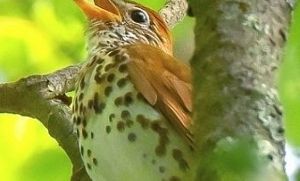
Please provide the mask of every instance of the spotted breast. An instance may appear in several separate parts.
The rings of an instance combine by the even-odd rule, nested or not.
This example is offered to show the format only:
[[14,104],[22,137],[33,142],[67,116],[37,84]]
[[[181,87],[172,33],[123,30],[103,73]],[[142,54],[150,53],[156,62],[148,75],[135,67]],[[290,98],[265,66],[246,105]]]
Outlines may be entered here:
[[178,134],[162,114],[153,107],[135,87],[131,82],[130,71],[129,67],[131,60],[126,49],[118,48],[105,54],[99,54],[89,58],[92,60],[83,68],[81,81],[80,79],[74,103],[74,109],[75,113],[73,119],[76,125],[79,139],[80,149],[85,165],[89,174],[93,180],[105,181],[117,181],[124,180],[139,181],[142,177],[144,181],[167,180],[174,181],[184,179],[191,174],[190,167],[192,163],[191,157],[186,155],[191,154],[192,150],[191,146]]
[[75,0],[90,20],[88,31],[88,58],[81,71],[73,102],[73,119],[79,141],[80,150],[85,167],[89,176],[95,181],[188,181],[193,180],[195,169],[193,161],[193,137],[190,130],[191,124],[190,114],[192,110],[191,91],[191,73],[189,67],[179,61],[172,56],[171,36],[167,26],[156,12],[139,4],[130,1],[110,0],[94,0],[94,5],[88,3],[83,0]]

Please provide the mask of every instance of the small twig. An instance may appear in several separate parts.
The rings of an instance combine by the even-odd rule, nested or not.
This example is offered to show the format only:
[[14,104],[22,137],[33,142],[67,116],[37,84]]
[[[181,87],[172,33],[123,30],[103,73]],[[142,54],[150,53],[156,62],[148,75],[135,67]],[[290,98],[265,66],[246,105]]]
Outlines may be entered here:
[[174,27],[179,21],[183,20],[183,19],[186,15],[188,7],[188,4],[186,0],[167,0],[167,1],[164,6],[160,11],[160,15],[162,16],[164,20],[170,28]]

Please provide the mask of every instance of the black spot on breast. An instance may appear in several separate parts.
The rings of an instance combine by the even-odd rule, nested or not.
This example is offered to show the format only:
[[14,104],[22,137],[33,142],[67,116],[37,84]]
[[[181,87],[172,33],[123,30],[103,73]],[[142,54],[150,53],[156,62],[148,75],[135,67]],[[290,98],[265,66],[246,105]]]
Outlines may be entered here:
[[86,119],[84,118],[82,118],[82,126],[85,127],[86,127],[87,123]]
[[159,168],[159,172],[162,173],[166,172],[165,171],[165,167],[161,166]]
[[98,58],[97,62],[98,64],[102,64],[104,61],[104,59],[102,58]]
[[92,131],[91,133],[91,139],[95,138],[94,137],[94,133]]
[[110,126],[106,126],[106,132],[108,135],[111,131],[111,127]]
[[78,101],[79,100],[75,99],[74,104],[74,111],[77,112],[78,112]]
[[127,110],[123,110],[121,114],[121,117],[124,119],[129,119],[130,117],[130,112]]
[[128,78],[126,77],[124,78],[120,78],[122,79],[118,80],[117,84],[119,88],[121,88],[125,86],[128,80]]
[[126,126],[130,128],[134,123],[132,120],[128,119],[124,122],[126,122]]
[[73,122],[77,125],[80,125],[81,124],[81,120],[79,116],[78,117],[74,116],[73,118]]
[[116,49],[112,51],[107,55],[111,57],[119,53],[121,51],[118,49]]
[[94,105],[93,106],[96,113],[102,113],[102,112],[106,105],[104,104],[106,103],[99,103],[99,95],[100,94],[96,93],[94,95]]
[[179,166],[182,171],[187,171],[185,170],[189,169],[189,166],[187,162],[183,159],[183,155],[181,151],[178,149],[173,149],[173,150],[172,154],[174,159],[178,162]]
[[131,143],[132,142],[136,141],[136,135],[133,133],[129,133],[128,135],[128,139]]
[[104,78],[103,74],[102,76],[98,74],[97,73],[94,77],[94,81],[95,80],[97,84],[99,84],[103,83],[104,79]]
[[114,41],[112,42],[114,46],[119,46],[119,42],[118,41]]
[[143,115],[139,114],[138,116],[137,114],[136,120],[141,126],[144,130],[145,129],[149,128],[149,126],[150,120],[144,117]]
[[87,151],[87,156],[90,157],[91,157],[92,152],[89,148]]
[[93,108],[93,103],[94,105],[93,100],[89,100],[88,103],[88,108],[91,109]]
[[83,89],[84,89],[85,83],[85,81],[83,77],[80,82],[80,88]]
[[121,64],[123,65],[120,65],[118,70],[122,73],[124,73],[127,69],[127,65],[125,64]]
[[118,106],[122,105],[123,101],[122,97],[119,97],[115,99],[114,102],[115,105]]
[[123,121],[119,121],[117,124],[117,129],[121,132],[123,132],[125,129],[125,123]]
[[112,122],[113,122],[114,117],[115,119],[115,114],[113,113],[109,115],[109,121]]
[[91,166],[88,162],[87,165],[87,167],[90,171],[92,167]]
[[103,67],[102,65],[98,65],[96,69],[97,75],[100,76],[101,76],[101,71]]
[[82,104],[84,103],[81,103],[79,108],[79,112],[84,115],[85,115],[86,111],[87,108]]
[[105,71],[107,72],[108,71],[112,68],[113,68],[114,64],[107,64],[105,67]]
[[107,76],[107,80],[108,82],[112,82],[114,80],[115,76],[116,75],[112,73]]
[[125,61],[127,58],[123,55],[118,55],[120,54],[116,55],[115,59],[114,59],[116,63],[120,63]]
[[153,131],[157,133],[159,136],[159,143],[155,150],[156,155],[159,156],[164,156],[166,153],[166,146],[169,142],[169,139],[167,135],[168,134],[168,130],[165,128],[161,127],[159,121],[155,121],[151,123],[151,127]]
[[83,103],[80,103],[79,110],[80,113],[83,113],[83,107],[84,107]]
[[124,99],[124,103],[127,107],[128,106],[132,103],[133,103],[132,93],[130,92],[129,92],[125,94]]
[[80,93],[78,100],[81,101],[82,101],[84,95],[82,94],[84,93]]
[[78,127],[76,130],[76,134],[79,139],[80,135],[79,132],[80,134]]
[[152,161],[153,166],[154,165],[156,164],[156,160],[154,158]]
[[160,145],[156,146],[155,151],[156,155],[158,156],[162,156],[166,154],[166,149],[164,145],[158,144]]
[[99,102],[99,95],[97,91],[94,95],[93,101],[94,99],[93,103],[95,104],[98,104]]
[[98,162],[96,158],[92,158],[94,159],[92,160],[94,165],[97,166],[98,164]]
[[84,154],[84,148],[81,144],[80,148],[80,152],[83,157]]
[[81,130],[83,138],[86,139],[88,136],[87,131],[84,129],[82,129],[82,132]]
[[107,86],[104,91],[105,96],[107,96],[107,97],[111,94],[112,90],[113,90],[111,86]]
[[180,150],[176,149],[174,149],[173,152],[173,158],[176,160],[180,160],[182,157],[182,152]]
[[87,67],[90,67],[96,62],[97,58],[96,56],[93,56],[90,61],[87,65]]

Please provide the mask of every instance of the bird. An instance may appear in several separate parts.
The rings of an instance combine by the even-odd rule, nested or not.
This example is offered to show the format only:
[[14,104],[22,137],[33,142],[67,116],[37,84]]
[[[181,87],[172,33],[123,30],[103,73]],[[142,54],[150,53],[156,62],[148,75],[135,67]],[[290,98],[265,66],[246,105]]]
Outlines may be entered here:
[[74,0],[87,18],[88,26],[86,31],[87,41],[87,58],[79,74],[72,105],[72,119],[78,138],[80,153],[86,170],[90,178],[94,181],[191,181],[195,174],[194,154],[194,146],[191,115],[192,109],[192,79],[190,67],[173,56],[171,32],[159,13],[136,2],[125,0],[94,0],[94,2],[87,2],[83,0]]

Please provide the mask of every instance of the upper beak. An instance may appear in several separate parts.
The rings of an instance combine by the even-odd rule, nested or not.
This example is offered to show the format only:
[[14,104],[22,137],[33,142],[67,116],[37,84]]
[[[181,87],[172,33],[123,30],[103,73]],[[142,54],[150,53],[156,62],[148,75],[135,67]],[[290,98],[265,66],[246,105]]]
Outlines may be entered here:
[[113,0],[94,0],[94,3],[96,4],[91,4],[87,2],[84,0],[74,0],[81,9],[89,19],[98,19],[104,21],[119,21],[121,20],[121,16],[119,11],[117,7],[114,3]]

